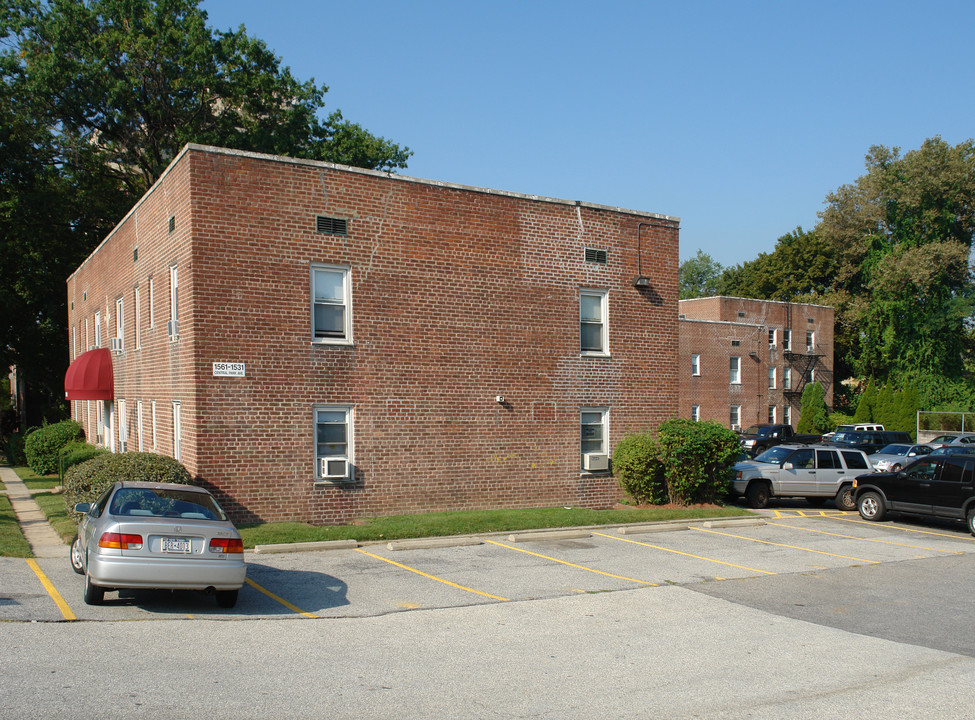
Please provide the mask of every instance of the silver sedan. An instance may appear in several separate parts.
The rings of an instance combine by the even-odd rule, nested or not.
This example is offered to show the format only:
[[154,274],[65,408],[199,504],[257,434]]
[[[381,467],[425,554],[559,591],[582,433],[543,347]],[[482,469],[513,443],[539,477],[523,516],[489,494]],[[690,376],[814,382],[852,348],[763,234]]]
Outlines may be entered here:
[[215,592],[217,604],[225,608],[233,607],[246,576],[241,536],[212,496],[205,489],[181,484],[135,482],[117,482],[95,504],[80,503],[73,509],[83,515],[71,551],[71,563],[74,571],[85,575],[84,601],[88,604],[102,604],[106,591],[126,588],[187,589]]
[[880,472],[897,472],[905,465],[917,458],[931,453],[933,449],[930,445],[913,445],[898,443],[888,445],[869,457],[874,470]]

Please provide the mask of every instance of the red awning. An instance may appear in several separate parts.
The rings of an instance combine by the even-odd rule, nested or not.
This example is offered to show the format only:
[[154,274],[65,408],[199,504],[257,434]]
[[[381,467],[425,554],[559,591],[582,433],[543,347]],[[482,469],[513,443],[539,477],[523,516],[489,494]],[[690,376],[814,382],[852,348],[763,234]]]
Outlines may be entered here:
[[114,400],[114,386],[112,364],[110,351],[104,347],[85,352],[76,358],[70,365],[65,376],[65,399],[70,401],[79,400]]

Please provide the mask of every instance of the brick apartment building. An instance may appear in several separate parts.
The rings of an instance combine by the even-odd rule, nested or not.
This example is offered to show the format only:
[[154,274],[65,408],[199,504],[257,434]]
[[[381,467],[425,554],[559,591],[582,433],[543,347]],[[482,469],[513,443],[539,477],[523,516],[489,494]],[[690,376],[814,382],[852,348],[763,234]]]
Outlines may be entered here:
[[454,185],[317,162],[189,145],[106,239],[68,279],[71,365],[66,376],[66,397],[90,439],[116,451],[145,450],[176,457],[242,521],[293,519],[328,524],[363,516],[471,508],[567,505],[606,507],[620,496],[605,460],[626,430],[655,426],[678,413],[677,218],[602,206]]
[[833,388],[833,341],[834,309],[826,306],[726,297],[709,297],[679,301],[679,360],[680,416],[700,420],[713,420],[732,428],[743,428],[756,423],[798,423],[802,391],[808,382],[819,382],[825,391],[827,405],[832,406]]

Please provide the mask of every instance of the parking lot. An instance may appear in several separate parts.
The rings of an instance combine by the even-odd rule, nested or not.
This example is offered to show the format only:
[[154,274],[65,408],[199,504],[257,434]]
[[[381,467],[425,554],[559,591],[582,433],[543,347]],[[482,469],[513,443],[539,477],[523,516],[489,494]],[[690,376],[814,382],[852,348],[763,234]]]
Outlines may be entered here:
[[975,553],[975,542],[962,525],[905,522],[868,523],[854,513],[797,506],[770,511],[755,519],[481,536],[447,544],[403,542],[334,550],[280,554],[247,553],[248,577],[235,609],[218,609],[213,597],[193,592],[126,591],[108,594],[103,606],[87,606],[82,602],[83,580],[64,559],[0,559],[0,621],[104,621],[173,619],[248,620],[285,617],[302,618],[371,617],[406,611],[525,601],[583,594],[678,585],[715,595],[735,594],[730,581],[845,570],[854,573],[875,565],[940,558],[954,558]]

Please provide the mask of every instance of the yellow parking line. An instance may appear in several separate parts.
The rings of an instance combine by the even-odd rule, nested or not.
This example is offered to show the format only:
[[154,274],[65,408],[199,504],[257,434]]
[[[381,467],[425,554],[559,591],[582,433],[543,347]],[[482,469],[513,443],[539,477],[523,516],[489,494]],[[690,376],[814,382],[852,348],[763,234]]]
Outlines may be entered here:
[[73,621],[77,619],[76,617],[66,602],[54,586],[46,576],[34,559],[25,559],[28,565],[38,577],[41,583],[61,612],[65,620]]
[[[962,535],[952,534],[930,531],[907,527],[886,525],[893,528],[902,531],[948,538],[955,539],[960,539],[970,541],[975,541],[975,537]],[[859,517],[857,514],[854,518],[840,518],[844,521],[876,527],[883,527],[885,524],[875,521],[867,521],[860,519],[855,519]]]
[[635,540],[594,532],[593,534],[598,536],[639,545],[681,555],[710,562],[726,565],[744,570],[764,574],[775,575],[778,573],[743,566],[728,562],[696,555]]
[[840,558],[850,560],[872,564],[880,564],[879,561],[870,560],[820,551],[802,547],[772,542],[743,536],[690,526],[690,529],[696,530],[702,532],[716,534],[745,540],[758,543],[798,550]]
[[555,558],[490,540],[485,539],[485,542],[491,544],[531,555],[571,567],[614,578],[628,581],[648,586],[658,587],[658,584],[617,575],[574,564]]
[[454,583],[419,570],[368,552],[360,548],[356,550],[370,557],[386,562],[402,569],[418,574],[422,576],[448,585],[462,590],[483,596],[493,599],[508,602],[510,599],[494,595]]
[[294,612],[298,613],[310,618],[316,619],[320,619],[320,616],[302,610],[296,606],[266,589],[259,585],[249,578],[244,579],[247,584],[274,600],[278,602]]
[[941,552],[951,554],[964,554],[963,552],[924,547],[884,540],[877,538],[866,538],[824,531],[778,523],[766,523],[771,525],[821,534],[848,539],[887,544],[915,549],[919,549],[934,552]]

